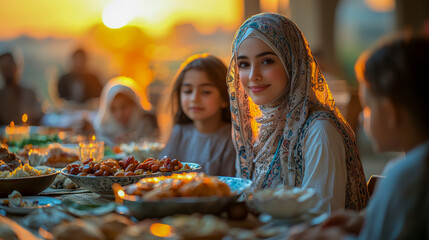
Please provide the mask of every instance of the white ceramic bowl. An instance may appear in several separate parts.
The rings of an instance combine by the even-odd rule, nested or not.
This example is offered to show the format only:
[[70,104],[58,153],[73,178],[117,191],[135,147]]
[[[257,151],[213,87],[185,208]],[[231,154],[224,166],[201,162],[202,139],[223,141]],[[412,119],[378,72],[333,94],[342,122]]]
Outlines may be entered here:
[[261,213],[269,214],[274,218],[292,218],[300,216],[306,213],[317,204],[318,198],[315,190],[311,189],[280,187],[281,188],[262,190],[254,193],[248,198],[247,202],[249,207]]

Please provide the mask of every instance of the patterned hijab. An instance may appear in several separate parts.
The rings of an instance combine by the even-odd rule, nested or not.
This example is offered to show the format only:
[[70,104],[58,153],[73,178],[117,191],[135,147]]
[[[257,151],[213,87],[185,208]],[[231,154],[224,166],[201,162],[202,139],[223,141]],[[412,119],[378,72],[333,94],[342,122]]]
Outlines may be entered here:
[[[327,84],[316,62],[313,58],[309,45],[299,28],[290,20],[284,16],[272,13],[263,13],[254,16],[245,21],[236,34],[232,46],[232,57],[227,78],[227,82],[230,96],[233,128],[233,140],[238,153],[237,160],[237,172],[240,177],[253,179],[255,189],[264,189],[279,185],[302,186],[304,164],[303,151],[304,140],[309,127],[317,120],[329,120],[335,125],[342,136],[345,144],[347,174],[346,197],[346,208],[359,210],[365,207],[368,198],[364,175],[356,145],[354,133],[337,108]],[[246,39],[251,37],[260,39],[273,49],[282,61],[289,79],[287,88],[283,94],[271,103],[257,106],[246,93],[239,80],[236,60],[240,44]]]

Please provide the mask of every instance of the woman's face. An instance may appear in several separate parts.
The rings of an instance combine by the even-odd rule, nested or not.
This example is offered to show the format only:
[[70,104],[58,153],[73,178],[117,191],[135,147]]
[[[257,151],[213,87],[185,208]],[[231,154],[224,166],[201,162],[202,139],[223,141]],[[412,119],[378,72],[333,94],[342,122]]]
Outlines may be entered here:
[[284,92],[287,87],[288,81],[287,75],[281,60],[269,46],[263,41],[257,38],[247,38],[242,43],[239,48],[237,56],[237,62],[239,78],[242,85],[246,92],[252,99],[255,104],[260,105],[268,104],[272,102],[280,96]]
[[132,100],[125,96],[121,94],[117,94],[114,98],[110,106],[110,110],[115,120],[121,124],[124,125],[128,124],[129,121],[132,114],[135,109],[135,104]]
[[226,107],[227,103],[222,98],[218,88],[210,81],[205,71],[194,70],[192,69],[186,72],[181,87],[180,92],[181,106],[185,114],[193,121],[204,121],[218,118],[221,122],[221,114],[222,108]]

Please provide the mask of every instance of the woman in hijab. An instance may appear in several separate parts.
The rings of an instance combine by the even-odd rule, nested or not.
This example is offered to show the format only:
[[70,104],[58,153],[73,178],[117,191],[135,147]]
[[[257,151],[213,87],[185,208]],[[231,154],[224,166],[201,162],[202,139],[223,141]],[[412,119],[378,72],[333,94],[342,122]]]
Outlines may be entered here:
[[94,126],[96,133],[100,140],[104,140],[110,145],[124,143],[133,141],[137,141],[145,137],[151,138],[156,137],[158,130],[157,122],[154,115],[149,113],[150,105],[147,100],[146,95],[138,84],[132,79],[124,77],[118,77],[110,80],[102,90],[100,107],[96,118]]
[[368,198],[365,178],[357,148],[354,133],[337,108],[324,78],[312,55],[311,51],[304,35],[293,22],[284,16],[272,13],[263,13],[252,17],[245,21],[236,33],[232,47],[232,57],[227,78],[227,82],[230,96],[233,128],[233,140],[238,154],[236,166],[239,177],[252,179],[256,190],[276,187],[280,185],[314,188],[320,195],[319,209],[327,212],[342,208],[360,210],[365,208]]

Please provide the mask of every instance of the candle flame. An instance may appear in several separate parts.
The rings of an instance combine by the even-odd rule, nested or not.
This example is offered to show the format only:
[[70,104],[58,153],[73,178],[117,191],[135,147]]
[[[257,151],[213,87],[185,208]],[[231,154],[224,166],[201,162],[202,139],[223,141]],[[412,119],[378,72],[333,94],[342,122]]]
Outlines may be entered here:
[[116,203],[122,204],[123,202],[124,196],[125,198],[125,194],[124,190],[123,190],[121,185],[117,183],[114,183],[112,186],[113,191],[115,196],[115,199]]
[[27,122],[28,118],[27,114],[24,113],[22,116],[22,122],[25,123]]
[[121,188],[118,192],[118,196],[121,198],[124,198],[125,194],[125,193]]
[[171,226],[170,226],[166,224],[159,223],[155,223],[150,226],[150,232],[154,235],[158,237],[167,237],[171,236]]
[[93,140],[91,141],[95,141],[96,139],[95,135],[93,135],[91,139]]
[[16,127],[15,126],[14,122],[12,121],[11,120],[10,127],[12,128]]

